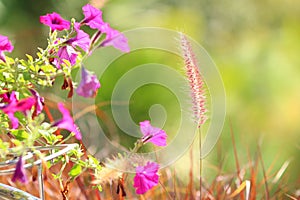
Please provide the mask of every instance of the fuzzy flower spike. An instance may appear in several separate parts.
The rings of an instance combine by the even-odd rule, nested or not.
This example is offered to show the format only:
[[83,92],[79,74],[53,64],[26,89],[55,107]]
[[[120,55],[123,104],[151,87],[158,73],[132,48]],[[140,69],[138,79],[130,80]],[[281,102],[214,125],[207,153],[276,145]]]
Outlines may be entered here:
[[186,36],[182,33],[181,32],[180,38],[181,46],[184,60],[185,64],[186,75],[188,80],[191,92],[191,94],[193,106],[194,115],[198,123],[198,127],[199,127],[205,122],[207,118],[205,114],[207,111],[205,107],[205,102],[206,96],[205,98],[203,87],[204,83],[199,71],[198,65],[191,45]]

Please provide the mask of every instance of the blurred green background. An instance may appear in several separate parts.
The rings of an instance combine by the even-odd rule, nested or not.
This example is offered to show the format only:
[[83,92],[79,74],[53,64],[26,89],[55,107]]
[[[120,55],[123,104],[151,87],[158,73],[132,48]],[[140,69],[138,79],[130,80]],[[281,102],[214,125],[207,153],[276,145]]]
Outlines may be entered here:
[[[238,154],[241,162],[246,164],[248,160],[248,152],[252,157],[257,149],[257,143],[262,142],[261,152],[266,168],[275,162],[273,170],[275,173],[285,161],[292,159],[291,163],[287,170],[289,183],[294,190],[300,183],[300,59],[300,1],[288,0],[284,1],[274,0],[251,1],[225,0],[187,0],[183,1],[175,0],[112,0],[102,1],[93,0],[92,4],[102,7],[104,18],[111,26],[120,30],[151,26],[167,28],[183,31],[201,44],[208,52],[218,67],[226,88],[227,102],[227,117],[222,134],[217,146],[205,162],[217,164],[221,152],[226,159],[224,168],[234,172],[235,166],[229,124],[231,123],[237,143]],[[24,58],[25,53],[35,54],[37,46],[46,47],[47,28],[39,23],[39,16],[54,11],[60,13],[66,19],[73,17],[80,20],[82,16],[81,7],[89,1],[61,0],[42,1],[26,0],[0,0],[0,34],[7,35],[13,42],[15,49],[11,55]],[[120,66],[119,74],[133,67],[135,63],[154,61],[163,63],[167,58],[155,52],[135,52],[138,61],[131,58],[124,58],[124,65]],[[142,90],[147,89],[142,87],[133,98],[141,98],[145,104],[135,104],[130,110],[135,111],[145,109],[133,117],[136,122],[147,117],[147,108],[159,95],[142,95]],[[109,100],[110,90],[116,82],[116,71],[110,71],[101,80],[102,90],[98,95],[98,100]],[[177,59],[167,62],[178,66]],[[110,115],[109,106],[102,109]],[[96,71],[97,60],[93,61]],[[153,92],[160,90],[162,88],[155,88]],[[185,162],[184,157],[178,164]],[[165,101],[162,97],[160,101]]]

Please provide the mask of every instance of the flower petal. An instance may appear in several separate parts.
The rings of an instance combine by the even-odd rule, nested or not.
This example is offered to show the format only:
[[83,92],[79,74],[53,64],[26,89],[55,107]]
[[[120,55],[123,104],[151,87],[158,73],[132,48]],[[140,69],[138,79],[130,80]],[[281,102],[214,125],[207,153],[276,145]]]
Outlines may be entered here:
[[61,31],[62,30],[69,29],[70,27],[70,22],[66,20],[64,20],[58,13],[52,12],[54,13],[43,15],[45,16],[40,16],[40,21],[41,23],[46,25],[50,27],[52,31],[57,30]]
[[82,30],[80,30],[80,24],[76,22],[74,27],[77,33],[76,37],[72,38],[71,39],[67,41],[67,43],[72,45],[75,49],[75,47],[79,47],[87,53],[90,47],[90,39],[89,35]]
[[144,166],[138,166],[136,169],[136,174],[134,178],[134,185],[133,185],[136,189],[136,193],[139,194],[143,194],[158,184],[159,177],[157,173],[159,168],[159,166],[157,163],[153,162],[149,162]]
[[28,182],[24,167],[24,159],[23,161],[22,156],[20,156],[18,162],[17,162],[14,174],[12,178],[12,181],[15,182],[18,180],[23,183],[27,183]]
[[73,118],[71,117],[70,112],[66,109],[62,103],[58,103],[58,108],[60,112],[61,112],[63,116],[61,120],[56,121],[53,125],[53,126],[57,126],[58,128],[65,129],[71,132],[75,133],[75,138],[79,140],[83,139],[82,138],[81,134],[78,127],[77,126],[74,122]]
[[107,26],[103,27],[103,32],[107,34],[105,39],[100,46],[112,46],[126,53],[130,51],[127,38],[121,33],[120,32],[109,27],[109,25],[105,25]]
[[99,80],[98,80],[96,75],[91,73],[83,67],[82,66],[81,75],[81,81],[77,89],[76,90],[77,94],[84,97],[95,97],[97,91],[100,87],[101,86]]
[[158,146],[166,146],[166,143],[167,135],[165,131],[161,129],[156,127],[152,127],[150,123],[150,121],[146,120],[147,121],[140,122],[140,129],[143,135],[142,140],[145,143],[150,142]]
[[78,54],[74,49],[72,46],[64,46],[60,48],[57,53],[58,58],[55,58],[53,62],[56,66],[59,70],[60,69],[62,64],[65,63],[65,60],[69,61],[71,65],[72,66],[76,64],[76,61]]
[[1,35],[0,36],[0,61],[1,59],[4,63],[6,61],[5,58],[5,56],[3,52],[5,51],[9,52],[13,52],[12,51],[14,48],[8,38],[8,37]]
[[82,7],[83,13],[85,17],[83,21],[83,23],[89,26],[90,28],[95,29],[101,29],[101,27],[104,23],[102,17],[102,11],[94,7],[89,4],[86,4],[86,5]]

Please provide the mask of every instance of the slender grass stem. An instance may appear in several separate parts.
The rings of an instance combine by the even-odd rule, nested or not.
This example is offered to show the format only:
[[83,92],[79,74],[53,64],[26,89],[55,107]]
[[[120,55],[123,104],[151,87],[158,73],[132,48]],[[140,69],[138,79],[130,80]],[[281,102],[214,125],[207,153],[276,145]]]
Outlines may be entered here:
[[200,167],[199,171],[200,177],[199,186],[200,200],[202,199],[202,182],[203,168],[202,153],[202,146],[201,131],[199,126],[198,130],[199,138],[199,153],[200,155],[199,156],[200,160],[199,169]]
[[270,199],[269,190],[267,179],[266,173],[263,160],[262,158],[261,149],[260,151],[260,147],[258,144],[258,156],[261,163],[263,176],[264,180],[265,187],[265,191],[266,199]]
[[167,194],[167,195],[170,200],[174,200],[175,198],[172,197],[166,188],[159,179],[159,183],[163,189]]

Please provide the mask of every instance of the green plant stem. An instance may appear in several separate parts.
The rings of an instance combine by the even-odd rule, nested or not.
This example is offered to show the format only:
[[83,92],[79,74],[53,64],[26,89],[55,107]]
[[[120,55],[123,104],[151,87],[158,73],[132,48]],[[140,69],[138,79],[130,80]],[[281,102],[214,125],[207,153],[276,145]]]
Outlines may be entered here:
[[67,137],[58,143],[58,144],[62,144],[69,140],[70,138],[74,136],[74,134],[70,133]]

